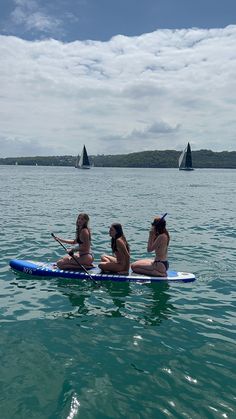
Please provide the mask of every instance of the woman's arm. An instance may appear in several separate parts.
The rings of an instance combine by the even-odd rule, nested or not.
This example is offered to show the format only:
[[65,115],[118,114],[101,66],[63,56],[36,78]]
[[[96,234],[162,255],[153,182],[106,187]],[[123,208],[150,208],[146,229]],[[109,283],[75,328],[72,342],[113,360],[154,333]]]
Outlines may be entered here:
[[156,248],[156,241],[158,237],[157,235],[156,237],[156,233],[154,227],[152,227],[149,233],[149,237],[147,247],[147,251],[150,252],[154,251]]
[[55,239],[59,240],[60,242],[65,243],[71,245],[73,245],[77,242],[74,240],[64,239],[57,236],[55,236]]
[[162,235],[158,235],[154,240],[152,244],[152,250],[150,251],[155,251],[157,257],[163,259],[167,258],[166,257],[167,251],[167,236],[164,234],[160,234]]

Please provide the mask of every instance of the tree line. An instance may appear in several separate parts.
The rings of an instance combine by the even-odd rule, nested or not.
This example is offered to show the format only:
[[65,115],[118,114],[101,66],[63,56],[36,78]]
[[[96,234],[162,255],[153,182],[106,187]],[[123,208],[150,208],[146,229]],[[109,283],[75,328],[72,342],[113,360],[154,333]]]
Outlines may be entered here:
[[[178,161],[181,151],[171,150],[164,150],[160,151],[154,150],[126,154],[89,156],[91,163],[96,167],[122,167],[126,168],[130,167],[137,168],[178,168]],[[230,151],[214,152],[210,150],[200,150],[196,151],[192,151],[193,168],[221,168],[236,169],[236,151]],[[75,166],[76,156],[38,156],[34,157],[22,157],[0,158],[0,165],[28,165],[51,166]]]

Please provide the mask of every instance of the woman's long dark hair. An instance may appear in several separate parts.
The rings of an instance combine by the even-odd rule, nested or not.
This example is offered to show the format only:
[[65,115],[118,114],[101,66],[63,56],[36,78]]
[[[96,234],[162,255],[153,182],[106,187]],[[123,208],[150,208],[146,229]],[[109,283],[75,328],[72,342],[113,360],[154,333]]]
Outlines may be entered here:
[[128,243],[124,235],[122,225],[118,223],[113,223],[112,226],[116,231],[116,233],[115,237],[111,239],[111,248],[113,253],[115,253],[116,250],[117,252],[117,247],[116,242],[118,238],[122,237],[126,246],[128,252],[130,252],[130,248]]
[[168,230],[166,228],[166,222],[164,218],[156,217],[153,222],[152,224],[155,228],[156,233],[157,235],[162,234],[166,234],[166,235],[168,239],[168,243],[167,243],[169,246],[170,236]]
[[83,243],[80,239],[80,233],[82,229],[87,228],[89,233],[89,239],[91,242],[91,232],[89,228],[88,229],[89,215],[85,213],[80,213],[77,218],[78,221],[78,217],[81,216],[85,219],[85,222],[81,229],[78,228],[77,223],[76,221],[76,241],[78,244],[82,244]]

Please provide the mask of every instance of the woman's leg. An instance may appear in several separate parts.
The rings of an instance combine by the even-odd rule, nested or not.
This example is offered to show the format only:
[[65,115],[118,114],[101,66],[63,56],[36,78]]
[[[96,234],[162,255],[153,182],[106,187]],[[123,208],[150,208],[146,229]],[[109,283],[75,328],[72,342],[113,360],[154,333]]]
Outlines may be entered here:
[[131,268],[134,272],[139,273],[140,273],[140,270],[144,270],[148,269],[150,270],[152,266],[153,260],[149,259],[143,259],[136,261],[131,264]]
[[122,274],[127,274],[128,272],[128,270],[124,270],[124,266],[120,265],[122,264],[117,263],[116,259],[114,257],[115,260],[104,262],[99,263],[98,267],[104,272],[112,272]]
[[78,256],[76,257],[76,254],[74,255],[79,262],[82,265],[86,267],[91,267],[93,264],[94,259],[92,254],[89,254],[83,255],[79,257]]
[[153,265],[154,268],[153,272],[153,276],[155,276],[166,277],[167,275],[167,271],[165,265],[161,262],[154,262]]
[[[73,260],[71,256],[67,255],[57,261],[56,263],[58,268],[64,270],[70,269],[72,264],[71,261],[72,260]],[[78,267],[78,264],[77,265]]]
[[79,254],[74,254],[73,257],[67,255],[57,261],[57,265],[59,269],[66,270],[71,270],[69,269],[76,270],[81,270],[80,264],[84,266],[85,267],[91,267],[91,266],[93,262],[93,256],[90,254],[84,255],[80,257]]
[[111,256],[104,254],[106,255],[102,255],[101,258],[101,262],[115,262],[117,261],[115,257]]
[[153,260],[149,259],[142,259],[144,260],[139,260],[131,264],[131,269],[136,273],[144,275],[156,276],[160,276],[163,277],[167,276],[165,266],[160,262],[155,262],[154,264]]

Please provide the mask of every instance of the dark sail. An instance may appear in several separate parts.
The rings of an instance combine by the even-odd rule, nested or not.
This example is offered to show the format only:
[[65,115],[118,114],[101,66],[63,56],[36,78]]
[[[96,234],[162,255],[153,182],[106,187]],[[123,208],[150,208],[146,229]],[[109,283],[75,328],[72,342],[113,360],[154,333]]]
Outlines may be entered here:
[[89,157],[88,159],[87,151],[84,145],[83,150],[83,160],[82,165],[85,166],[90,166]]
[[194,170],[192,166],[192,161],[191,148],[189,143],[188,142],[187,146],[181,154],[179,158],[179,170],[185,170],[187,171]]
[[82,156],[78,156],[76,162],[75,167],[79,169],[90,169],[90,162],[88,156],[87,151],[85,146],[83,146],[83,149],[81,155]]
[[185,162],[185,167],[188,168],[192,168],[192,158],[190,145],[188,142],[187,148]]

